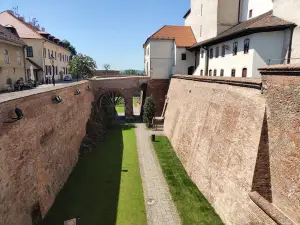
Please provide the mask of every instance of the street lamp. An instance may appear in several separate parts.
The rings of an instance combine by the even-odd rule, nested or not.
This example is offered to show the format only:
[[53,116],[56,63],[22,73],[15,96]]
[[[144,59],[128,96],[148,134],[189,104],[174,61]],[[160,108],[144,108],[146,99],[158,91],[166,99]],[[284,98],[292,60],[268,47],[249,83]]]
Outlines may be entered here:
[[53,87],[54,85],[55,87],[55,83],[54,70],[54,59],[53,55],[51,55],[50,62],[52,66],[53,71],[52,76]]

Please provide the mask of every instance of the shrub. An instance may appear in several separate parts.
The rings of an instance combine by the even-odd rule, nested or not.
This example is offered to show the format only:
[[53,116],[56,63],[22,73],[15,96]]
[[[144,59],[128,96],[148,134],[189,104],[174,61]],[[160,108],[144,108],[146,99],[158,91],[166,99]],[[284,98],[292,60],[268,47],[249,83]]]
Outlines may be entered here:
[[156,108],[155,102],[152,97],[152,96],[148,97],[147,97],[145,101],[144,107],[143,122],[149,124],[151,123],[154,116],[155,116]]

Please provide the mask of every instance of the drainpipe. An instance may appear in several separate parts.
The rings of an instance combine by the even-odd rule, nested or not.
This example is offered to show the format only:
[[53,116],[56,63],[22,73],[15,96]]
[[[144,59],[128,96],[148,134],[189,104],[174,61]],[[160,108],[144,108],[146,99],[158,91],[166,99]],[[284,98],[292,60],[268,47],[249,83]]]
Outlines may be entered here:
[[26,66],[26,49],[27,45],[24,45],[23,48],[23,57],[24,55],[23,60],[24,66],[25,78],[26,83],[28,80],[28,76]]
[[238,23],[240,23],[240,19],[241,9],[241,0],[239,0],[239,5],[238,18]]
[[290,28],[291,32],[290,40],[288,52],[287,64],[290,64],[291,59],[292,47],[293,36],[294,30],[296,26],[295,25]]
[[206,61],[205,72],[205,76],[208,76],[209,60],[209,51],[207,46],[203,47],[203,48],[206,52]]

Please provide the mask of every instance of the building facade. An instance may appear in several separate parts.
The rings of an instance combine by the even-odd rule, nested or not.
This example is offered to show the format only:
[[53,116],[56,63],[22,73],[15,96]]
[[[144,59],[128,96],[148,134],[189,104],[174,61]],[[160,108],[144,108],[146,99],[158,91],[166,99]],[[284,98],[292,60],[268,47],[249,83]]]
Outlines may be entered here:
[[[158,66],[153,65],[154,60],[151,60],[152,65],[150,69],[155,70],[159,67],[159,73],[163,70],[170,75],[175,73],[188,74],[187,67],[194,68],[194,75],[246,77],[261,77],[257,69],[267,65],[300,62],[300,29],[298,25],[300,22],[300,17],[297,12],[300,8],[300,1],[288,0],[228,0],[224,1],[218,0],[191,0],[191,7],[184,16],[185,26],[191,28],[197,43],[191,46],[186,46],[183,51],[187,50],[189,57],[194,63],[193,65],[182,65],[183,70],[172,70],[170,64],[173,64],[170,60]],[[145,68],[149,67],[149,56],[145,52]],[[164,53],[158,52],[157,58],[167,58],[165,50]],[[172,39],[173,36],[169,34],[168,39]],[[158,49],[162,52],[162,47]]]
[[19,38],[17,33],[11,28],[7,28],[0,25],[0,91],[7,90],[14,85],[16,81],[22,79],[25,81],[26,76],[25,75],[25,64],[24,51],[25,43]]
[[26,46],[25,56],[27,61],[30,66],[34,65],[34,69],[27,68],[27,77],[34,77],[37,81],[41,82],[45,82],[46,78],[52,79],[53,74],[55,79],[63,79],[64,76],[68,74],[68,63],[70,59],[71,53],[68,49],[64,47],[64,43],[59,39],[53,36],[47,32],[42,28],[41,30],[37,27],[30,23],[25,22],[23,17],[16,17],[11,11],[5,11],[0,14],[0,24],[5,26],[10,25],[16,29],[21,39],[25,42]]

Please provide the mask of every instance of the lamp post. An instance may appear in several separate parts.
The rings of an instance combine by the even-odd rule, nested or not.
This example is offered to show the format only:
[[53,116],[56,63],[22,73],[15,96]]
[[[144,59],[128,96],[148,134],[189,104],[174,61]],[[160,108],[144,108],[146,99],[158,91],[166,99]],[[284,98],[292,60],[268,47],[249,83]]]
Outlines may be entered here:
[[54,58],[52,54],[50,61],[52,66],[53,71],[52,76],[53,87],[54,85],[55,87],[55,83],[54,70]]

